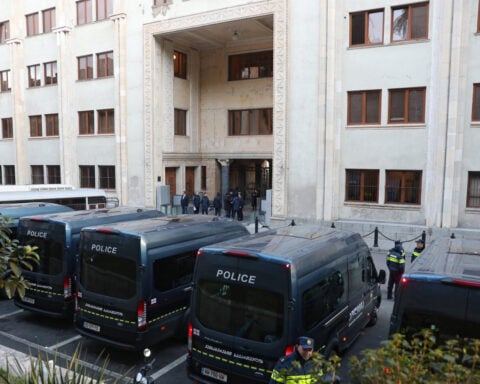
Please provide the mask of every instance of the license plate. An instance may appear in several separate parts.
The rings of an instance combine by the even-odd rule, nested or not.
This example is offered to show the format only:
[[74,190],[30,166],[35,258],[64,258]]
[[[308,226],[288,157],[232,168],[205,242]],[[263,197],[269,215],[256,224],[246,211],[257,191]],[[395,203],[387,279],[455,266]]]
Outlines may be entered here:
[[83,327],[86,329],[88,329],[98,333],[99,331],[100,333],[100,326],[95,324],[90,323],[85,321],[83,324]]
[[33,298],[28,297],[24,297],[23,296],[22,301],[29,304],[33,304],[31,305],[35,304],[35,299]]
[[221,372],[215,371],[210,369],[206,367],[203,367],[201,371],[202,375],[224,382],[227,382],[227,375]]

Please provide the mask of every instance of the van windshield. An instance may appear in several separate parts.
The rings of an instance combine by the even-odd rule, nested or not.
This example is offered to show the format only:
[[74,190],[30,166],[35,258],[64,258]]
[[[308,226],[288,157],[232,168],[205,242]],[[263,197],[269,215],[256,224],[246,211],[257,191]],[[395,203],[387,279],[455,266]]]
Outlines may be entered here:
[[[260,342],[271,343],[281,338],[284,326],[284,299],[281,294],[262,289],[216,281],[200,280],[197,289],[195,308],[197,308],[196,315],[201,324],[211,329],[234,336]],[[218,308],[222,308],[222,315],[218,315]]]
[[135,260],[108,254],[104,254],[92,252],[83,252],[80,266],[80,281],[85,290],[102,295],[115,298],[126,299],[133,298],[136,294],[136,272],[137,268]]
[[29,245],[39,247],[36,251],[39,256],[39,263],[33,263],[33,272],[49,275],[57,275],[62,273],[63,269],[63,252],[64,248],[61,242],[50,239],[32,238],[26,236],[24,243]]

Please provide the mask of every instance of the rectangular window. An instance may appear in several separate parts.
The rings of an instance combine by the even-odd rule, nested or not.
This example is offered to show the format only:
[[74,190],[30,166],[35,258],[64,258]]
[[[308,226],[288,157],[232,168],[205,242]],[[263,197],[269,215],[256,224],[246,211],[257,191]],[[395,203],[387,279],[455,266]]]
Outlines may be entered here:
[[77,11],[77,25],[87,24],[92,22],[92,5],[91,0],[79,0],[81,1],[77,1],[76,5]]
[[425,123],[425,102],[426,88],[406,88],[404,89],[393,89],[389,90],[389,114],[388,123]]
[[174,61],[174,76],[177,77],[185,79],[187,78],[187,55],[184,53],[178,51],[174,51],[173,59]]
[[57,84],[57,63],[55,60],[54,62],[44,63],[44,73],[45,85],[48,85]]
[[473,91],[472,115],[472,121],[476,122],[480,122],[480,84],[474,84]]
[[392,7],[392,20],[391,39],[393,42],[400,41],[422,39],[428,38],[428,26],[429,8],[428,2],[423,3],[419,3],[398,7]]
[[47,174],[48,184],[61,184],[60,166],[58,165],[47,165]]
[[114,132],[114,110],[112,109],[106,109],[104,110],[99,110],[97,111],[98,115],[98,134],[113,134]]
[[201,188],[204,190],[206,190],[207,182],[207,167],[205,166],[201,166]]
[[113,0],[97,0],[96,5],[96,9],[97,21],[99,20],[103,20],[109,17],[113,12]]
[[380,10],[376,10],[354,13],[350,14],[350,46],[366,45],[383,44],[384,9]]
[[94,111],[81,111],[78,113],[79,119],[79,134],[81,135],[85,135],[94,134]]
[[42,11],[43,29],[43,33],[48,33],[52,31],[53,27],[54,29],[56,24],[55,21],[55,8],[53,8]]
[[82,56],[77,58],[78,68],[78,80],[92,79],[93,77],[93,55],[85,55],[87,56]]
[[14,185],[16,184],[15,171],[15,166],[13,165],[5,165],[4,168],[4,184],[9,185]]
[[413,204],[420,205],[421,199],[422,171],[391,171],[387,170],[386,173],[385,200],[386,203]]
[[11,118],[2,118],[2,138],[5,139],[9,138],[13,138],[13,119]]
[[0,92],[6,92],[11,90],[10,77],[10,70],[3,70],[5,71],[0,71]]
[[348,114],[347,118],[348,124],[380,124],[381,106],[381,90],[372,90],[370,91],[354,91],[348,92]]
[[32,184],[44,184],[44,170],[42,165],[32,165],[31,168],[31,178]]
[[229,112],[229,136],[246,135],[271,135],[273,131],[272,123],[273,113],[273,108],[267,108],[263,109],[235,110]]
[[188,111],[184,110],[175,108],[174,111],[174,134],[177,135],[182,136],[186,136],[187,113],[187,112]]
[[378,203],[379,174],[379,170],[346,169],[346,184],[345,201],[371,202]]
[[39,34],[38,15],[38,13],[34,13],[32,14],[26,15],[27,35],[27,36],[31,36]]
[[3,21],[5,22],[0,22],[0,44],[2,44],[6,42],[10,37],[9,28],[9,21]]
[[115,166],[99,166],[99,187],[105,189],[115,189]]
[[30,137],[41,137],[42,135],[42,116],[40,115],[37,115],[33,116],[29,116],[30,124]]
[[29,87],[38,87],[41,85],[40,72],[40,64],[36,64],[38,65],[32,65],[27,67],[28,71],[28,83]]
[[181,286],[191,285],[196,256],[196,252],[191,251],[171,256],[157,259],[153,263],[153,273],[154,279],[153,284],[155,289],[161,292],[166,292]]
[[468,172],[468,177],[467,198],[467,207],[472,208],[480,208],[480,172],[476,171],[477,172]]
[[83,188],[95,188],[95,166],[88,166],[82,165],[84,166],[80,166],[80,187]]
[[113,51],[109,51],[111,52],[106,52],[97,54],[97,77],[99,78],[104,77],[113,76]]
[[59,125],[58,114],[47,114],[45,115],[46,127],[46,136],[59,136]]
[[229,56],[229,74],[228,81],[273,77],[273,50],[268,51],[254,52]]

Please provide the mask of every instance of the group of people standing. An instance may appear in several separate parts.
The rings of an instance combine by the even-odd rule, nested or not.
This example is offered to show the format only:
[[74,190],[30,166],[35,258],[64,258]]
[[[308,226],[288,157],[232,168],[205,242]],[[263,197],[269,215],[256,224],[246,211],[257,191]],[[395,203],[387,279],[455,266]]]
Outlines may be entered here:
[[[386,263],[389,270],[389,276],[387,288],[387,299],[392,299],[394,294],[396,294],[397,289],[405,269],[406,254],[403,248],[402,242],[398,240],[394,242],[394,247],[390,249],[387,255]],[[423,239],[417,239],[416,242],[416,246],[411,255],[411,262],[414,262],[416,258],[420,256],[421,252],[425,249],[425,244]]]
[[[235,219],[241,222],[244,218],[243,212],[245,201],[241,192],[237,189],[230,189],[222,199],[221,193],[217,191],[212,203],[215,216],[221,216],[223,207],[225,213],[225,217]],[[201,212],[203,214],[208,214],[210,205],[210,201],[207,194],[204,191],[201,195],[196,193],[193,196],[192,200],[193,210],[193,214],[197,214]],[[180,202],[182,210],[182,214],[187,214],[190,201],[188,194],[184,191],[181,197]],[[257,201],[258,193],[255,188],[251,195],[252,211],[257,211]]]

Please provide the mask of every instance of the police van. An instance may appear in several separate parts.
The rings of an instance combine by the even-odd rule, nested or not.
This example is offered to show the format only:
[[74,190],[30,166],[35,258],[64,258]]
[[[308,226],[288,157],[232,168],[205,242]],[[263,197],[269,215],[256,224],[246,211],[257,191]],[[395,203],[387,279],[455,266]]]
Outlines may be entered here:
[[431,243],[411,265],[403,275],[397,293],[390,323],[390,334],[400,332],[410,335],[425,328],[433,329],[441,339],[450,339],[458,336],[463,337],[480,338],[480,240],[462,239],[438,238]]
[[300,335],[312,337],[324,355],[339,354],[350,346],[365,326],[376,324],[377,312],[381,302],[380,284],[385,282],[385,271],[377,272],[368,247],[359,234],[308,224],[281,228],[239,239],[205,247],[199,250],[195,270],[191,309],[191,323],[189,327],[187,366],[189,377],[198,383],[267,383],[278,358],[293,351],[296,340]]
[[166,338],[178,335],[186,341],[193,271],[196,255],[199,247],[248,234],[246,227],[242,223],[204,215],[182,215],[88,228],[82,230],[80,251],[77,268],[79,277],[75,321],[75,326],[78,332],[87,337],[121,349],[138,350],[157,343]]
[[152,209],[147,210],[133,207],[116,207],[118,208],[83,211],[76,211],[38,216],[21,217],[18,226],[18,237],[21,244],[37,246],[40,262],[37,266],[35,263],[33,271],[25,270],[21,273],[30,282],[24,297],[16,296],[13,300],[18,307],[38,313],[54,317],[67,318],[73,315],[75,285],[74,276],[75,260],[78,250],[81,229],[85,226],[163,216],[162,212]]

